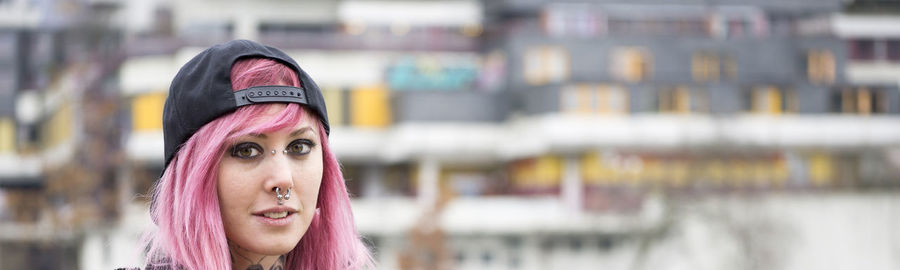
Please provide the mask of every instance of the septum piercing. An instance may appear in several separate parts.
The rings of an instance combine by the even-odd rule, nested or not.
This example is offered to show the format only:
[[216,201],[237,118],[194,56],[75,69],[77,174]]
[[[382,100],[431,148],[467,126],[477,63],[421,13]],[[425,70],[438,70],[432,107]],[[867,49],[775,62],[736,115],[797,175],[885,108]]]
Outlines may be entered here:
[[280,187],[276,187],[275,189],[276,197],[277,200],[279,205],[283,205],[284,201],[285,200],[289,200],[290,198],[291,189],[289,188],[286,192],[285,194],[281,194],[280,191],[281,190]]

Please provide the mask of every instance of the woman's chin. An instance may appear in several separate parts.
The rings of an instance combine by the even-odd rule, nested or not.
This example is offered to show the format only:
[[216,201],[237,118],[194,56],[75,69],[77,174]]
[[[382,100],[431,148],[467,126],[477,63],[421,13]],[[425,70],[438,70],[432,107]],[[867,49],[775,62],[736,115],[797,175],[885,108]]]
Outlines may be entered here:
[[271,243],[267,245],[263,248],[255,252],[263,255],[272,256],[278,256],[290,252],[299,242],[281,241],[276,243]]

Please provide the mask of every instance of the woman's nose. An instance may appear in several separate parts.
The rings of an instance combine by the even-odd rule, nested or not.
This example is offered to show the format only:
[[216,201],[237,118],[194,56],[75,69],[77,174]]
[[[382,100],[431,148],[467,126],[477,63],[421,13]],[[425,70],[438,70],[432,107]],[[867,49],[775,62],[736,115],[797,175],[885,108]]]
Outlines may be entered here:
[[276,187],[282,190],[287,190],[293,187],[292,165],[287,155],[274,150],[271,151],[266,161],[266,178],[265,182],[266,184],[265,189],[268,191],[274,191]]

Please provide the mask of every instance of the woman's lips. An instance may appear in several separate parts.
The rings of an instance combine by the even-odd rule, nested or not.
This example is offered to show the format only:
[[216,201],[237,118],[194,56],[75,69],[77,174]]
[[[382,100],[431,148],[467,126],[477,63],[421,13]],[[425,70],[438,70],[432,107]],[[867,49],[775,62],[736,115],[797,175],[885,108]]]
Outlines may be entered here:
[[253,215],[254,220],[266,225],[275,226],[285,226],[291,224],[297,215],[293,212],[287,212],[286,216],[279,218],[272,218],[265,215]]
[[277,206],[279,207],[274,207],[260,211],[255,212],[252,214],[255,220],[261,223],[272,226],[284,226],[290,224],[294,219],[298,210],[289,207],[281,206]]

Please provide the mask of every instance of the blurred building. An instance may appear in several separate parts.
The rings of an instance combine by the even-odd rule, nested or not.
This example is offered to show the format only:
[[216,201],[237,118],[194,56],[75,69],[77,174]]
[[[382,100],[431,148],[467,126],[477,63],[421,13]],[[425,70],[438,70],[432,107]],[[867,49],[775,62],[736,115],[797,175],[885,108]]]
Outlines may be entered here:
[[847,43],[847,66],[845,70],[848,83],[848,87],[841,89],[839,97],[835,96],[834,100],[840,100],[840,112],[856,112],[862,114],[875,114],[887,112],[896,112],[898,100],[891,95],[896,93],[900,76],[900,33],[895,26],[900,25],[897,15],[900,10],[900,3],[885,1],[856,1],[848,6],[846,12],[838,15],[826,16],[814,21],[808,26],[809,32],[820,34],[831,34],[839,37]]
[[0,7],[0,94],[0,202],[0,269],[32,268],[37,269],[75,269],[82,238],[87,231],[105,228],[118,220],[117,197],[120,193],[114,172],[118,138],[115,113],[117,102],[109,83],[120,59],[116,52],[120,37],[115,30],[108,28],[108,9],[105,4],[70,1],[3,1]]
[[236,38],[252,39],[281,48],[298,61],[324,91],[332,127],[330,141],[343,166],[359,229],[373,248],[382,269],[552,269],[639,268],[651,244],[672,226],[673,201],[726,195],[809,194],[839,190],[858,192],[898,188],[900,131],[900,32],[896,6],[882,1],[799,0],[715,1],[673,0],[593,0],[566,2],[543,0],[317,1],[238,1],[90,0],[86,1],[0,2],[0,48],[0,85],[0,131],[0,268],[20,268],[47,256],[67,258],[43,268],[110,268],[139,265],[138,236],[151,223],[146,215],[147,193],[163,169],[162,110],[169,84],[180,66],[205,47]]

